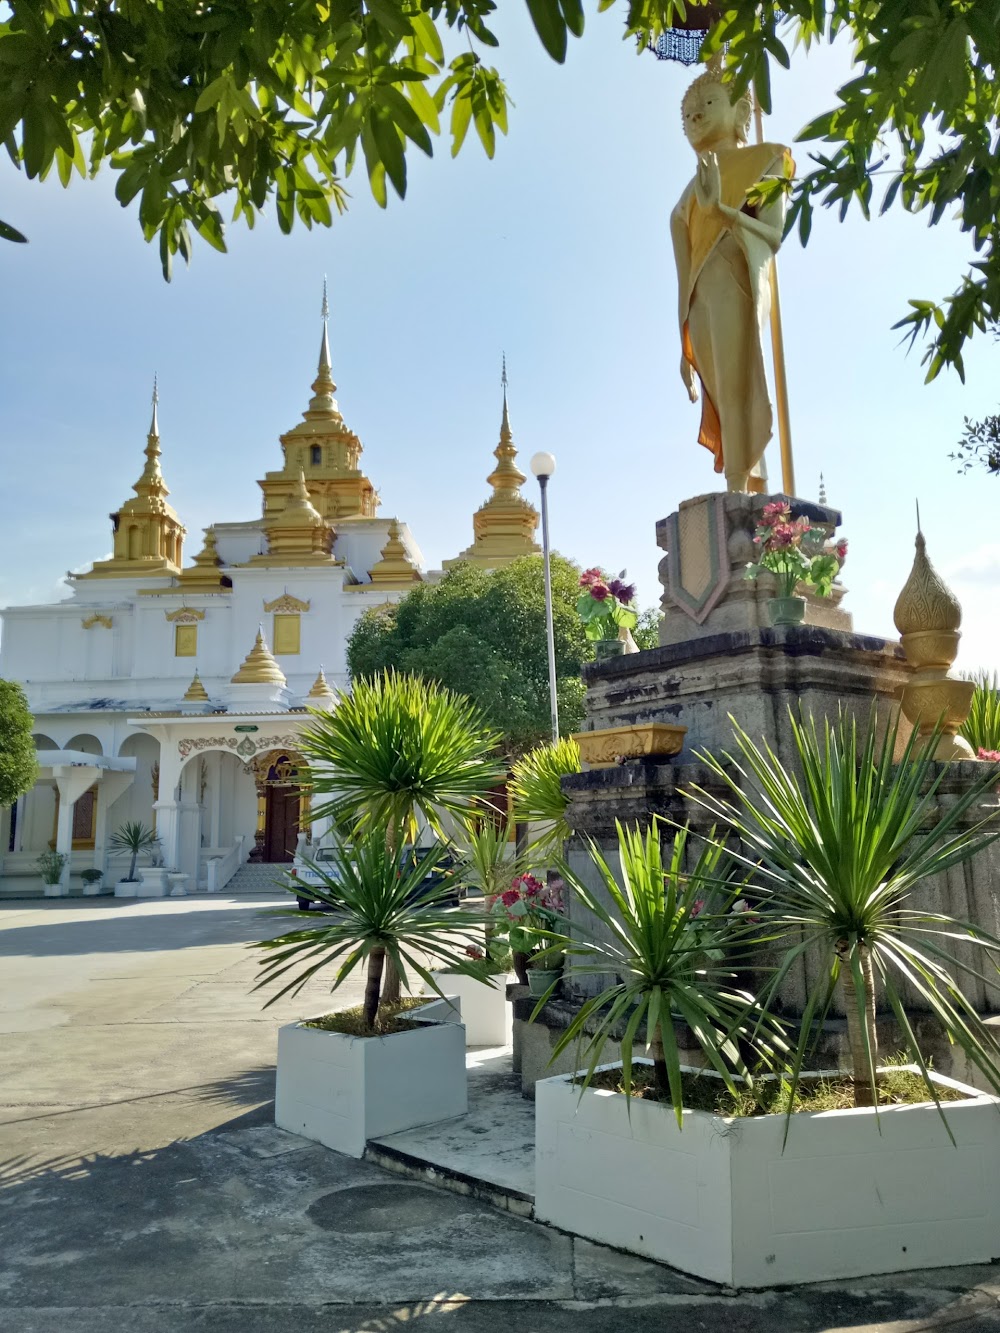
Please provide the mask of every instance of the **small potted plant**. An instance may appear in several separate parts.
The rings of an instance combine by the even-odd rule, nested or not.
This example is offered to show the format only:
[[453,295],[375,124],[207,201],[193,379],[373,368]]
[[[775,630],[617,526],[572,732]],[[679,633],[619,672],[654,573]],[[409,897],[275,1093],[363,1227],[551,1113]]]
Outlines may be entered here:
[[[279,1029],[274,1123],[280,1127],[360,1159],[369,1139],[464,1114],[467,1108],[464,1027],[449,1019],[441,989],[425,963],[428,953],[447,969],[473,972],[479,966],[464,950],[482,938],[482,913],[444,905],[453,899],[454,886],[447,876],[428,882],[446,852],[437,842],[419,862],[401,861],[394,849],[403,837],[399,826],[388,836],[384,826],[357,837],[349,849],[337,846],[332,861],[317,864],[319,880],[310,891],[328,909],[317,926],[295,929],[256,946],[263,950],[261,987],[281,983],[267,1004],[299,991],[324,965],[333,970],[333,992],[363,967],[367,973],[363,1002],[358,1009],[323,1014]],[[414,974],[441,999],[434,1014],[425,997],[384,1001],[390,962],[405,992]],[[285,886],[294,894],[294,879]]]
[[807,601],[796,592],[800,584],[808,586],[818,596],[829,597],[847,554],[847,540],[830,541],[825,530],[813,527],[806,518],[792,518],[790,506],[781,500],[764,506],[762,517],[753,539],[757,552],[757,560],[747,566],[746,577],[755,580],[763,571],[772,574],[777,581],[778,595],[768,600],[768,612],[773,625],[801,624],[804,618]]
[[50,850],[41,854],[36,861],[36,865],[41,875],[43,883],[43,892],[45,897],[55,897],[68,896],[68,891],[61,883],[63,871],[69,858],[64,854]]
[[617,578],[610,578],[600,567],[593,567],[581,574],[579,585],[581,590],[577,603],[577,610],[584,624],[586,636],[595,644],[595,660],[601,661],[628,651],[638,651],[630,632],[638,624],[638,615],[633,605],[636,592],[634,585],[623,582],[625,571]]
[[100,894],[102,885],[103,873],[99,868],[91,867],[82,871],[80,876],[83,882],[83,892],[84,896],[96,896]]
[[514,877],[510,885],[494,903],[491,914],[497,923],[497,936],[507,938],[515,971],[522,984],[527,984],[531,995],[549,997],[561,979],[564,955],[557,933],[562,912],[561,879],[548,886],[529,872]]
[[137,870],[138,858],[143,853],[151,853],[159,845],[155,831],[140,821],[126,821],[112,836],[109,842],[109,847],[112,852],[126,852],[130,854],[130,864],[127,876],[117,882],[114,892],[115,897],[136,897],[141,883]]

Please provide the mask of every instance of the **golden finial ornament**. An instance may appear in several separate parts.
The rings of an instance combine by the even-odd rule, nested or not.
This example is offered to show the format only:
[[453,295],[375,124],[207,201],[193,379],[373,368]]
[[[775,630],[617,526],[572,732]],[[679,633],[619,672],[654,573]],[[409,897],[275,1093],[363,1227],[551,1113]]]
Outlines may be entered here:
[[204,528],[204,538],[202,550],[193,557],[192,565],[182,571],[179,578],[179,583],[186,592],[218,592],[229,591],[232,586],[232,579],[224,574],[221,559],[218,553],[214,527]]
[[314,707],[328,707],[336,701],[336,693],[327,680],[322,665],[321,665],[317,676],[307,696],[307,703]]
[[262,627],[259,627],[253,647],[241,666],[231,679],[231,684],[270,684],[284,686],[287,681],[279,665],[271,653],[264,639]]
[[183,697],[184,702],[209,702],[209,697],[201,680],[197,669],[196,669],[192,680]]
[[397,518],[392,518],[389,523],[386,545],[380,551],[381,559],[369,570],[371,584],[352,585],[364,589],[369,589],[373,585],[384,589],[407,588],[420,581],[422,577],[409,554],[402,540],[400,527]]
[[920,529],[918,509],[918,525],[915,541],[915,555],[910,574],[895,604],[893,616],[905,657],[916,670],[902,690],[901,706],[904,714],[922,736],[930,736],[939,724],[942,731],[934,756],[938,761],[976,758],[971,747],[957,732],[967,718],[974,690],[974,682],[953,678],[949,673],[958,651],[962,613],[960,603],[933,566],[927,554],[925,537]]

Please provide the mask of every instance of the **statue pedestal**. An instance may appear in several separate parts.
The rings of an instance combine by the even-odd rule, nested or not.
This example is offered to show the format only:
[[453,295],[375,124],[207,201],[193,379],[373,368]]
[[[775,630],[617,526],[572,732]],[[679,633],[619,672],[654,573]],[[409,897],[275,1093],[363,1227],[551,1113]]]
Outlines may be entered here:
[[[755,559],[754,535],[765,505],[782,499],[790,505],[793,517],[804,517],[833,536],[842,519],[839,510],[785,496],[720,493],[701,496],[682,502],[677,512],[656,523],[656,543],[665,553],[659,564],[664,618],[660,626],[661,645],[683,643],[726,632],[754,630],[770,626],[767,601],[778,594],[777,582],[767,573],[753,580],[746,578],[746,566]],[[820,598],[808,592],[805,624],[850,632],[853,618],[839,606],[846,591],[837,585],[831,598]]]

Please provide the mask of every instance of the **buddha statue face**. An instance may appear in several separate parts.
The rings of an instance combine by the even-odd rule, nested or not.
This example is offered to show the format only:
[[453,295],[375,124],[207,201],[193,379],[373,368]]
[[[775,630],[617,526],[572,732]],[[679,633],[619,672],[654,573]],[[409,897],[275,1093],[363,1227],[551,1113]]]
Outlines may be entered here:
[[741,146],[747,142],[751,107],[749,99],[743,95],[732,103],[728,90],[714,74],[708,72],[698,77],[688,88],[682,103],[682,118],[685,135],[696,152],[701,153],[720,148]]

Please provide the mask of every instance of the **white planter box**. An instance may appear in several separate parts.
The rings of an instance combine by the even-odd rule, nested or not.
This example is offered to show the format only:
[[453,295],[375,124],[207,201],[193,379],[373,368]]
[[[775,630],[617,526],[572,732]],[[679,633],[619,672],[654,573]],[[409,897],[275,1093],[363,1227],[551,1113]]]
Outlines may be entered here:
[[685,1111],[681,1131],[669,1106],[633,1099],[629,1121],[624,1095],[588,1089],[581,1098],[569,1075],[536,1083],[536,1219],[586,1237],[662,1261],[703,1278],[736,1287],[759,1287],[990,1261],[1000,1254],[1000,1119],[998,1099],[937,1075],[936,1083],[966,1090],[971,1100],[944,1105],[957,1146],[952,1145],[934,1103],[881,1109],[878,1124],[871,1108],[794,1114],[782,1152],[785,1116],[727,1119],[698,1111]]
[[139,881],[133,881],[122,879],[116,883],[114,890],[114,896],[117,898],[131,898],[137,896],[137,891],[140,886]]
[[103,891],[103,885],[101,879],[92,883],[84,881],[82,890],[83,896],[99,896]]
[[367,1140],[464,1114],[467,1110],[464,1027],[454,1023],[428,1023],[420,1022],[416,1030],[375,1038],[360,1038],[292,1024],[279,1029],[275,1110],[275,1125],[351,1156],[362,1158]]
[[137,886],[136,896],[146,898],[167,896],[168,889],[166,868],[160,867],[147,867],[140,871],[140,882]]
[[54,884],[50,884],[43,881],[43,896],[47,898],[55,898],[68,896],[68,889],[59,883]]
[[[503,1047],[510,1044],[512,1037],[512,1011],[506,1000],[506,975],[495,976],[486,984],[464,975],[433,971],[431,974],[445,996],[458,998],[459,1007],[454,1020],[464,1023],[466,1032],[466,1045],[471,1046]],[[434,998],[434,994],[426,985],[423,992]]]

